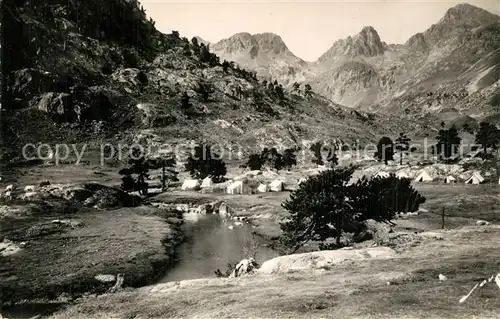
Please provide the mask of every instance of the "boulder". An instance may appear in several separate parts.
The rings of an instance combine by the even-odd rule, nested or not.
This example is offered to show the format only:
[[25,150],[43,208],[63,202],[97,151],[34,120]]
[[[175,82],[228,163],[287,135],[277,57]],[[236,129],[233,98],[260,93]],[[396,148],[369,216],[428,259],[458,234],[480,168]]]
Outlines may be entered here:
[[476,220],[476,225],[479,226],[483,226],[490,225],[491,223],[487,221],[482,220],[478,220],[477,222]]
[[237,180],[227,187],[227,194],[233,194],[231,195],[240,194],[248,194],[250,193],[250,189],[246,180]]
[[53,92],[56,88],[56,76],[55,76],[49,72],[37,69],[23,69],[13,72],[14,83],[12,87],[12,92],[15,98],[19,98],[25,101],[31,100],[34,96],[38,96],[42,92]]
[[225,219],[228,219],[235,215],[235,213],[234,209],[233,209],[224,202],[221,202],[218,208],[218,210],[219,216],[220,216]]
[[239,262],[235,267],[229,277],[230,278],[240,277],[241,276],[254,273],[257,268],[258,268],[258,264],[253,257],[248,259],[244,259]]
[[137,86],[148,85],[148,76],[142,71],[138,69],[134,68],[126,68],[124,69],[119,69],[114,72],[111,76],[112,79],[118,82],[122,83],[127,84],[132,87]]
[[258,271],[256,272],[264,274],[271,274],[286,273],[300,271],[325,270],[329,270],[341,262],[348,261],[370,259],[386,259],[395,257],[397,252],[392,249],[387,247],[370,247],[372,248],[356,249],[343,249],[328,251],[318,251],[309,253],[297,254],[282,256],[264,262]]
[[212,214],[214,211],[214,206],[211,204],[205,204],[198,206],[194,211],[195,213],[200,214]]
[[59,120],[66,121],[73,121],[77,119],[77,114],[73,108],[72,101],[70,95],[66,93],[61,93],[49,92],[43,94],[37,106],[37,109],[43,112],[47,113],[53,117]]
[[57,185],[49,185],[48,192],[52,195],[63,198],[67,200],[72,200],[82,202],[93,195],[92,191],[84,188],[83,186],[69,185],[55,184]]
[[104,283],[115,282],[116,278],[114,275],[104,274],[99,274],[94,277],[94,278],[99,281]]

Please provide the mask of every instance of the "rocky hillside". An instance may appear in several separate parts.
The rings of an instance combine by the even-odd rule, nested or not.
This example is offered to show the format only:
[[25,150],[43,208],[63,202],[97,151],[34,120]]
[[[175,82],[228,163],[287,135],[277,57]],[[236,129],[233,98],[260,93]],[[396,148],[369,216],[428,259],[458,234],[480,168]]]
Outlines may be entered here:
[[414,35],[403,45],[385,45],[373,28],[366,27],[357,35],[344,40],[337,41],[316,63],[316,69],[308,79],[315,90],[341,104],[362,109],[392,114],[399,114],[408,118],[419,119],[430,114],[437,120],[442,118],[441,114],[446,113],[448,117],[452,110],[456,119],[471,116],[476,119],[494,116],[499,110],[492,106],[491,100],[500,87],[500,43],[498,38],[500,29],[500,17],[468,4],[460,4],[448,10],[443,18],[424,32]]
[[[373,27],[364,27],[359,34],[338,41],[314,63],[302,65],[301,70],[294,70],[290,76],[287,71],[274,68],[268,63],[259,63],[257,55],[252,59],[252,49],[258,54],[257,46],[244,46],[245,50],[234,43],[229,45],[229,39],[221,41],[224,51],[229,52],[226,57],[235,61],[240,61],[250,68],[256,70],[270,68],[274,78],[311,84],[313,91],[326,97],[339,104],[367,111],[397,115],[410,120],[419,120],[426,118],[435,123],[451,111],[455,114],[454,118],[458,120],[471,117],[477,120],[487,118],[491,120],[498,119],[499,109],[494,97],[500,90],[500,17],[484,10],[468,4],[460,4],[448,10],[443,18],[428,29],[411,37],[405,44],[386,44]],[[287,49],[273,51],[274,64],[288,64],[290,53]],[[279,47],[286,48],[284,44]]]
[[[22,31],[17,37],[5,37],[1,47],[12,48],[4,51],[2,65],[10,65],[11,75],[5,80],[2,115],[3,148],[11,151],[10,157],[20,156],[22,145],[29,143],[72,143],[107,140],[118,142],[145,141],[176,143],[190,140],[226,143],[232,147],[240,143],[245,148],[263,145],[296,145],[308,140],[373,141],[399,122],[341,107],[316,94],[309,98],[286,90],[280,95],[280,86],[262,85],[252,73],[235,66],[224,66],[218,56],[210,52],[204,42],[185,39],[175,31],[170,34],[159,33],[138,2],[129,0],[85,1],[75,0],[46,2],[26,1],[23,5],[7,2],[11,13],[4,21],[6,31],[14,26]],[[289,51],[280,39],[267,35],[250,37],[249,41],[258,45],[257,58],[265,51],[272,55]]]
[[296,81],[305,81],[305,72],[308,64],[304,61],[296,56],[291,52],[283,41],[280,36],[272,33],[264,33],[252,35],[248,33],[238,33],[229,38],[220,41],[213,45],[213,51],[223,59],[234,62],[243,67],[257,72],[259,76],[269,79],[276,79],[281,83],[287,85]]

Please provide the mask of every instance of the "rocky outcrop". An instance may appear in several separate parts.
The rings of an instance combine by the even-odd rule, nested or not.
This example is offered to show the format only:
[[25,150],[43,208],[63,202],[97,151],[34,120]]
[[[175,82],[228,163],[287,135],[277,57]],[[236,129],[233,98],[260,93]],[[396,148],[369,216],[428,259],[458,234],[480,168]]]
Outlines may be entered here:
[[135,207],[140,205],[141,201],[140,197],[129,194],[119,189],[102,185],[95,183],[89,183],[78,185],[68,184],[53,184],[43,187],[36,196],[40,199],[50,198],[50,196],[62,198],[68,201],[81,204],[88,207],[92,207],[100,209],[123,207]]
[[375,247],[377,248],[353,249],[342,249],[330,251],[320,251],[309,253],[289,255],[275,258],[264,262],[257,272],[260,274],[278,274],[302,271],[330,270],[336,265],[342,262],[347,261],[370,259],[386,259],[395,257],[396,253],[393,249],[385,247]]

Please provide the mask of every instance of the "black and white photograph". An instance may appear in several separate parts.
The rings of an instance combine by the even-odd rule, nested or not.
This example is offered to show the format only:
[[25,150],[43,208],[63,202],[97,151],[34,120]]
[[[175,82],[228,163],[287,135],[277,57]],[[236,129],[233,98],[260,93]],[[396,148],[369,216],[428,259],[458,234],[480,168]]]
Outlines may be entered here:
[[130,319],[281,318],[382,319],[500,318],[500,0],[101,0],[0,0],[0,319]]

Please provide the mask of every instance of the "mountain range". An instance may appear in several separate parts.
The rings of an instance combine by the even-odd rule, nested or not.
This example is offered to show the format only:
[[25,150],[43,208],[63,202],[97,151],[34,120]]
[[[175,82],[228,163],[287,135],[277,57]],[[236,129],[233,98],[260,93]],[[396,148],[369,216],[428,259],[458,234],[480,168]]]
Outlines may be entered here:
[[386,44],[372,26],[366,26],[357,34],[337,41],[314,62],[307,62],[294,55],[288,48],[279,35],[268,33],[257,34],[239,33],[211,45],[211,49],[223,59],[233,61],[243,67],[256,71],[259,76],[268,79],[275,79],[287,85],[297,82],[301,84],[310,84],[314,92],[318,93],[341,105],[362,110],[394,114],[413,118],[443,113],[449,118],[451,112],[458,117],[469,116],[474,118],[497,117],[499,108],[490,102],[500,89],[500,17],[470,4],[460,4],[449,9],[442,19],[425,30],[412,36],[403,44]]

